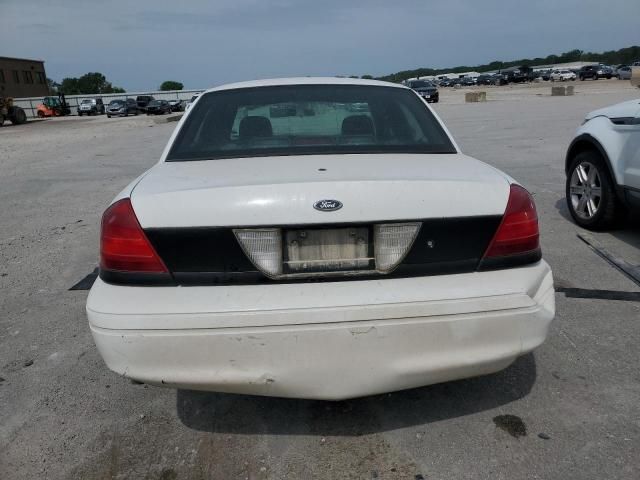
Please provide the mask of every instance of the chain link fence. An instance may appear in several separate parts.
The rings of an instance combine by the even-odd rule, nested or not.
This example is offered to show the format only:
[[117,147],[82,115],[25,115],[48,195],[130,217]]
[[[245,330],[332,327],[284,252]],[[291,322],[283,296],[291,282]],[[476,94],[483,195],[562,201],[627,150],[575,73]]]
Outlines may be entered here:
[[[71,110],[71,115],[77,115],[77,108],[83,99],[91,98],[102,99],[105,107],[113,100],[125,100],[128,98],[135,98],[140,95],[152,95],[155,99],[170,100],[189,100],[193,95],[202,93],[205,90],[199,89],[194,90],[159,91],[141,92],[132,92],[112,94],[78,95],[71,95],[65,96],[67,102]],[[20,107],[24,110],[28,117],[32,118],[37,117],[37,106],[43,103],[43,97],[30,97],[28,98],[14,98],[14,104]]]

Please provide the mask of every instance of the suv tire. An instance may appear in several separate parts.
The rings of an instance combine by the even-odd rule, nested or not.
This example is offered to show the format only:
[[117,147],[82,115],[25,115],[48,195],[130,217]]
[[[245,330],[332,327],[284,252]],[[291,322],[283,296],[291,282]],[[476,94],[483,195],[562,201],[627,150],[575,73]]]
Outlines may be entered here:
[[[624,207],[616,195],[615,186],[606,164],[600,154],[594,151],[587,151],[577,154],[570,164],[566,178],[566,200],[569,211],[573,219],[579,226],[592,230],[604,230],[615,226],[625,213]],[[587,183],[584,181],[585,173],[588,177]],[[582,174],[576,170],[581,167]],[[592,209],[587,205],[591,201]]]

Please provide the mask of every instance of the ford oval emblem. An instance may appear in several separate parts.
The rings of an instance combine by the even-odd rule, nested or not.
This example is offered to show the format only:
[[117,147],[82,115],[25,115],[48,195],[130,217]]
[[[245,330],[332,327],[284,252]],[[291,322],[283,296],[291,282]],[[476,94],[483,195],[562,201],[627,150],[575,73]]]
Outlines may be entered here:
[[325,200],[320,200],[314,203],[313,206],[316,210],[323,211],[335,211],[341,209],[343,205],[340,201],[329,199],[323,199]]

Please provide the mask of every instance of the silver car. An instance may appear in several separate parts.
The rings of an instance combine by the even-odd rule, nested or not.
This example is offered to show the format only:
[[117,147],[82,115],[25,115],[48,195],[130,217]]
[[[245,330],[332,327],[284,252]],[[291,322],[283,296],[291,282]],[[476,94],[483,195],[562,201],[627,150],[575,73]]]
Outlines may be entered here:
[[105,107],[101,98],[87,98],[82,100],[78,107],[77,111],[79,116],[86,115],[100,115],[105,113]]
[[629,80],[631,79],[632,71],[631,67],[627,66],[623,66],[619,68],[618,68],[616,72],[616,75],[619,80]]

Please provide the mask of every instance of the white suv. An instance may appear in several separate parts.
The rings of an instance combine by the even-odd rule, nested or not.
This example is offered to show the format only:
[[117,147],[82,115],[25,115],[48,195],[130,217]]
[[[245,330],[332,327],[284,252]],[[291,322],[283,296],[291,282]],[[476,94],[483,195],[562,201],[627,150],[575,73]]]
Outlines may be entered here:
[[597,110],[588,114],[570,146],[565,160],[566,182],[566,198],[571,215],[580,226],[591,229],[605,229],[612,226],[620,219],[629,207],[640,208],[640,98]]

